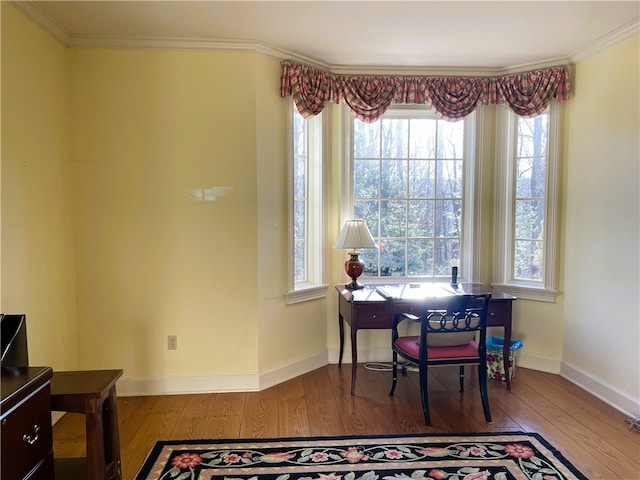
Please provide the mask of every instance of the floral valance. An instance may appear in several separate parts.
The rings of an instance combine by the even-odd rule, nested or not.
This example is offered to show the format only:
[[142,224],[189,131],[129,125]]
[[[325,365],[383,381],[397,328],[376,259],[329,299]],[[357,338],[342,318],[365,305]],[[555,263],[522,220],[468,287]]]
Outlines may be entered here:
[[373,122],[380,118],[392,103],[427,104],[442,118],[449,120],[459,120],[472,112],[481,104],[492,104],[505,103],[519,116],[535,116],[544,111],[552,99],[563,101],[568,99],[569,87],[569,78],[567,66],[561,66],[502,76],[490,77],[382,76],[336,75],[308,66],[283,60],[281,76],[281,97],[292,96],[299,112],[306,118],[319,114],[328,102],[337,103],[344,101],[359,120]]

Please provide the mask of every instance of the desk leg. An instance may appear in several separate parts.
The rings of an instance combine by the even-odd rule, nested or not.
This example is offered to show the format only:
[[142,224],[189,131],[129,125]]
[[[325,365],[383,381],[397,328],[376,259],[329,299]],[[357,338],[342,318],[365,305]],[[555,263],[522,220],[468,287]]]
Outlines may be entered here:
[[115,480],[122,480],[121,466],[120,445],[118,422],[116,390],[114,385],[110,390],[109,395],[104,404],[105,453],[107,465],[107,478]]
[[104,439],[103,408],[103,401],[99,399],[86,400],[86,436],[87,466],[88,478],[92,480],[105,480],[105,462]]
[[511,321],[509,318],[509,321],[505,323],[504,330],[503,360],[504,370],[505,372],[507,389],[510,390],[511,386],[510,374],[509,369],[510,348],[511,338]]
[[341,367],[342,363],[343,356],[344,340],[344,320],[342,314],[339,313],[338,319],[339,325],[339,336],[340,342],[339,361],[338,366]]
[[351,336],[352,358],[352,369],[351,392],[352,397],[355,392],[356,377],[357,369],[357,330],[352,325],[351,332]]

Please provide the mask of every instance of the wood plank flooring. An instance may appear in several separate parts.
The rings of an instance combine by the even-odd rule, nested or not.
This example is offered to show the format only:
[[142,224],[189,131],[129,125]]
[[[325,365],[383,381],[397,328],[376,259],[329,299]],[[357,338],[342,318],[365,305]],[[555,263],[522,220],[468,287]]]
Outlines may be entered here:
[[[466,372],[465,393],[458,392],[457,367],[438,368],[429,378],[432,427],[426,427],[422,414],[416,372],[399,378],[395,396],[388,397],[392,373],[359,366],[355,396],[350,395],[351,366],[329,365],[260,392],[251,392],[135,397],[120,397],[118,401],[123,480],[132,480],[156,441],[176,439],[257,438],[457,432],[518,431],[536,432],[542,435],[590,479],[617,480],[640,480],[640,433],[629,429],[623,414],[559,376],[521,368],[516,371],[511,391],[507,391],[504,382],[490,381],[489,394],[493,423],[487,424],[484,420],[475,371]],[[59,458],[85,456],[84,417],[78,414],[67,414],[54,425],[54,457]]]

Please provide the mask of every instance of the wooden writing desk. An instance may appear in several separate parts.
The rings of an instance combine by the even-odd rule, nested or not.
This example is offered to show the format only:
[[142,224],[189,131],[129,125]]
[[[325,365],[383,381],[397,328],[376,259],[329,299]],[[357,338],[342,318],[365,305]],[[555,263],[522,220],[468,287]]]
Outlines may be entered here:
[[504,345],[503,354],[507,388],[510,389],[509,365],[512,319],[512,302],[517,299],[512,295],[493,290],[489,287],[476,284],[461,284],[455,289],[447,283],[403,283],[405,284],[373,285],[354,291],[346,290],[343,285],[336,285],[339,298],[339,327],[340,343],[339,366],[341,366],[344,346],[344,322],[350,325],[352,361],[351,395],[355,390],[357,363],[357,330],[362,329],[390,329],[394,316],[400,313],[410,313],[419,316],[427,309],[446,308],[447,300],[452,295],[467,293],[475,294],[492,293],[489,308],[488,327],[504,327]]

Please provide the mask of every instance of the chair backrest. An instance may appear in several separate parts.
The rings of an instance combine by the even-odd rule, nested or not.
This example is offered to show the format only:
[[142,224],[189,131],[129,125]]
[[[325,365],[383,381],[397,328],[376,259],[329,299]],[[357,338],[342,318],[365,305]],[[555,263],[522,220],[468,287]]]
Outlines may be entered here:
[[451,298],[446,309],[438,310],[427,310],[426,320],[422,322],[420,342],[425,341],[427,346],[453,346],[466,344],[475,338],[476,334],[480,332],[479,344],[484,345],[486,341],[486,327],[488,311],[488,305],[492,294],[472,295],[457,295]]

